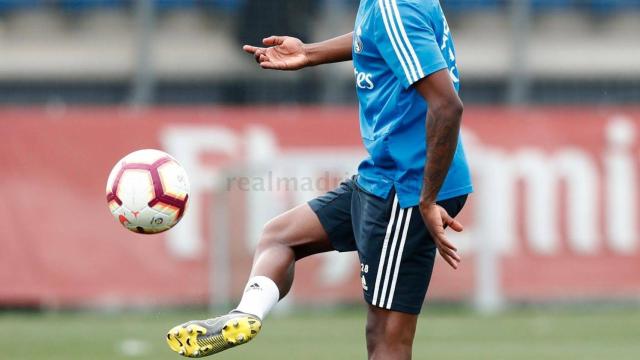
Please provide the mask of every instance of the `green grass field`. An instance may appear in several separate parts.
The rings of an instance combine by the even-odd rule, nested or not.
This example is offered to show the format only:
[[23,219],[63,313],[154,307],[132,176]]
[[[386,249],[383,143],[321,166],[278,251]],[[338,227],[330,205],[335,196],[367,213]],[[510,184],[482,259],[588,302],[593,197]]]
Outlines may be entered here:
[[[640,359],[640,311],[631,308],[607,310],[534,310],[512,311],[496,316],[484,317],[468,312],[434,308],[425,311],[421,317],[414,347],[414,359]],[[173,325],[194,318],[201,318],[203,314],[194,312],[155,312],[145,313],[106,314],[86,313],[0,313],[0,359],[52,359],[179,359],[167,347],[163,338],[165,331]],[[364,335],[363,331],[364,311],[352,311],[297,313],[293,315],[271,316],[264,325],[263,332],[249,344],[212,357],[220,360],[244,359],[365,359]]]

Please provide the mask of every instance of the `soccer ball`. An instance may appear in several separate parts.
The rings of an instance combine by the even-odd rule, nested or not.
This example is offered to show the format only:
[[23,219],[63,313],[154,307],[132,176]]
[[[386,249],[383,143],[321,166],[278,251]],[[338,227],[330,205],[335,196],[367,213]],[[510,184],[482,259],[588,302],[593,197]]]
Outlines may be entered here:
[[126,228],[134,232],[145,234],[153,234],[165,231],[176,225],[182,217],[186,208],[190,186],[187,175],[184,169],[173,157],[162,151],[150,149],[144,149],[132,153],[126,156],[116,164],[109,175],[106,188],[107,200],[112,215]]

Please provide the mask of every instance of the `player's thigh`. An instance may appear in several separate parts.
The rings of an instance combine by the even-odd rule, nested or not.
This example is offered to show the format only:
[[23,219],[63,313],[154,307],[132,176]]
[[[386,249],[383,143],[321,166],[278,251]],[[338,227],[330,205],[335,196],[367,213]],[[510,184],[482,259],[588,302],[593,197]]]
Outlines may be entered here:
[[274,245],[283,245],[292,249],[296,260],[318,253],[334,250],[343,251],[352,251],[356,249],[351,220],[351,204],[354,185],[354,179],[344,181],[336,188],[308,202],[284,213],[267,223],[259,247],[266,247]]
[[289,247],[294,251],[296,260],[316,253],[325,252],[333,250],[327,234],[318,218],[307,202],[294,208],[274,218],[267,223],[264,228],[263,234],[257,249],[266,248],[276,245]]
[[[355,251],[357,248],[354,235],[354,230],[352,224],[352,200],[355,187],[355,179],[351,178],[342,182],[338,187],[308,202],[308,206],[315,215],[326,235],[326,239],[332,250],[343,252]],[[306,251],[299,252],[297,259],[317,252],[315,246],[308,249],[302,249]]]

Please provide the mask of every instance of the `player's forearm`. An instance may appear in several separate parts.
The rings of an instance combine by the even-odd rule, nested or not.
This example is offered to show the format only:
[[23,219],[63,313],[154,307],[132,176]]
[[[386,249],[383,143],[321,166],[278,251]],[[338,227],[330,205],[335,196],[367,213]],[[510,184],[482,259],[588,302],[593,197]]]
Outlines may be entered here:
[[425,165],[423,187],[420,201],[422,205],[427,205],[435,202],[440,189],[446,177],[457,147],[463,109],[462,103],[458,100],[435,106],[429,109],[427,116],[426,130],[427,144],[427,161]]
[[304,45],[306,54],[309,59],[309,66],[346,61],[352,60],[352,50],[353,32],[317,43],[309,44]]

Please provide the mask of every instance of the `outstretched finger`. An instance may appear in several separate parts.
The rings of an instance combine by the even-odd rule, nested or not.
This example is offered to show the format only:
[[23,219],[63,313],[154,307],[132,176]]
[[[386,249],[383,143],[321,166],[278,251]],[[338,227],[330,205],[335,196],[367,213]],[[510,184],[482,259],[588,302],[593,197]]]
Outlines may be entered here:
[[453,230],[457,232],[462,232],[464,229],[463,225],[458,221],[454,219],[451,219],[451,220],[448,224],[449,227]]
[[244,45],[242,48],[244,51],[250,54],[254,54],[261,49],[264,49],[262,48],[249,45]]
[[263,62],[268,61],[268,59],[263,50],[261,49],[259,49],[254,55],[255,61],[259,64]]
[[273,62],[267,61],[263,61],[265,62],[261,62],[260,65],[263,69],[277,70],[281,70],[283,69],[282,65],[278,64],[274,64]]
[[440,253],[441,257],[454,269],[457,269],[457,263],[447,254],[441,250]]
[[448,227],[457,232],[460,232],[465,229],[464,228],[461,223],[457,220],[450,217],[451,218],[446,219],[442,219],[442,221],[446,227]]
[[262,54],[257,55],[257,59],[259,63],[268,62],[269,62],[269,57],[264,54],[260,53]]
[[444,247],[440,247],[439,249],[440,251],[445,253],[451,258],[457,262],[460,262],[461,260],[460,256],[457,253],[457,252],[451,249]]
[[437,241],[436,243],[451,250],[456,251],[458,250],[456,246],[451,243],[446,236],[442,233],[434,235],[437,237]]
[[441,214],[443,223],[445,227],[449,227],[454,230],[454,231],[459,232],[463,231],[463,227],[462,224],[450,216],[444,208],[441,208]]
[[286,37],[280,36],[270,36],[270,37],[263,39],[263,44],[269,46],[275,46],[280,45],[284,42],[285,38]]

